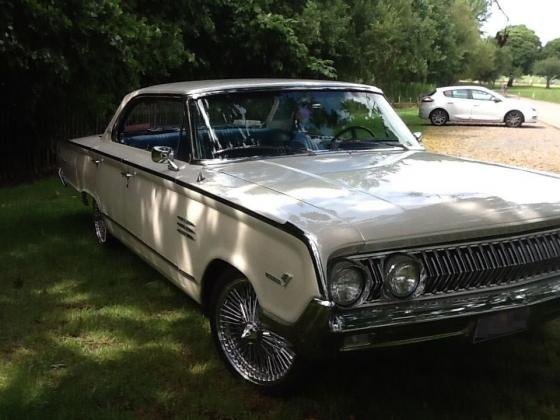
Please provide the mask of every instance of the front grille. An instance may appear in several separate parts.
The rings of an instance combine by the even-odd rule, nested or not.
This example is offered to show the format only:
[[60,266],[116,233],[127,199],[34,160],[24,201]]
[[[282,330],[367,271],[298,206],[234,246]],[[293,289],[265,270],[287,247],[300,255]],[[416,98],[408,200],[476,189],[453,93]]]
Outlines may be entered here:
[[[423,262],[426,272],[426,279],[423,295],[434,295],[502,286],[515,284],[539,276],[560,273],[560,229],[526,236],[473,243],[437,247],[426,249],[406,251]],[[358,260],[369,269],[374,283],[367,301],[383,299],[383,265],[386,254]]]

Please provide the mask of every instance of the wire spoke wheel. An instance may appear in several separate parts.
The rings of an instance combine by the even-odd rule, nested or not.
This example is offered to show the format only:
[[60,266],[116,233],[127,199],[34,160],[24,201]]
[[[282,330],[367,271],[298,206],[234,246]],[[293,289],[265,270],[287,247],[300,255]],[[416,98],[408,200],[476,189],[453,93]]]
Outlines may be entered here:
[[259,306],[255,292],[247,280],[243,279],[228,284],[223,291],[218,300],[215,314],[216,332],[219,345],[228,361],[237,373],[251,382],[261,385],[273,385],[283,380],[290,372],[294,364],[296,355],[291,345],[286,339],[275,333],[263,328],[259,318]]
[[107,228],[106,223],[101,213],[96,204],[94,204],[94,208],[93,219],[94,229],[97,240],[101,245],[107,242]]

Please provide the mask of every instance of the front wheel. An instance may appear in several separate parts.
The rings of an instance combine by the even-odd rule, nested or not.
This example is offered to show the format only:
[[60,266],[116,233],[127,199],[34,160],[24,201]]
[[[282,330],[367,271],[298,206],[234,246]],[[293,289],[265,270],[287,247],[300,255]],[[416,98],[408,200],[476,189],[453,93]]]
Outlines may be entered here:
[[257,297],[249,281],[245,278],[239,277],[225,283],[219,290],[215,299],[211,316],[212,334],[220,355],[234,374],[253,384],[266,388],[279,388],[288,384],[295,373],[296,369],[297,356],[295,350],[289,341],[283,337],[262,327],[259,314],[260,309]]
[[523,115],[518,111],[511,111],[506,114],[504,121],[506,126],[516,128],[521,126],[523,122]]
[[442,109],[436,109],[431,112],[429,117],[432,124],[438,126],[443,126],[449,119],[449,117],[446,111]]

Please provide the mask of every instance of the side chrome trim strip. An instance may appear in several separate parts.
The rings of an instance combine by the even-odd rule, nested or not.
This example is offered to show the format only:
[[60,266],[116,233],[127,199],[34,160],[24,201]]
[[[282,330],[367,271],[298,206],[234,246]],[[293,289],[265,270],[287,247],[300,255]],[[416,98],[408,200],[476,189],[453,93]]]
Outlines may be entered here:
[[192,275],[181,270],[177,265],[161,254],[155,250],[141,239],[119,223],[106,214],[105,213],[101,213],[103,217],[110,221],[113,224],[126,233],[131,237],[137,241],[150,250],[153,254],[157,256],[166,263],[174,269],[180,274],[185,277],[189,280],[193,282],[197,283],[196,278]]
[[291,222],[280,223],[260,214],[200,188],[192,184],[179,180],[174,177],[142,166],[138,164],[112,155],[94,148],[76,143],[70,140],[66,140],[69,144],[79,148],[93,152],[117,161],[123,164],[134,167],[143,171],[170,181],[180,186],[198,193],[213,200],[221,203],[275,227],[297,238],[307,247],[314,266],[314,270],[317,278],[319,290],[322,296],[326,298],[327,296],[326,280],[322,263],[318,259],[318,253],[315,246],[310,240],[307,233],[302,230]]

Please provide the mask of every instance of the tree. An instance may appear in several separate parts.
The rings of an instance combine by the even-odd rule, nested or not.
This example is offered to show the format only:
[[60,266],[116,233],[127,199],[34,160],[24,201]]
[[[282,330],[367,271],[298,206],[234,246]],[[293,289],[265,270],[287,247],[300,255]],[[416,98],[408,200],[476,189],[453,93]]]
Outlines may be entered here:
[[538,75],[542,76],[546,78],[546,89],[550,88],[551,81],[560,76],[560,58],[551,56],[542,60],[535,62],[534,67],[534,73]]
[[557,38],[550,41],[543,47],[542,52],[542,57],[545,58],[553,56],[560,58],[560,38]]
[[538,57],[541,46],[540,40],[533,30],[529,29],[524,25],[511,26],[508,30],[509,35],[507,43],[504,48],[511,54],[511,65],[507,72],[509,76],[508,87],[512,87],[515,76],[520,73],[525,74],[529,73],[532,69],[533,64]]

